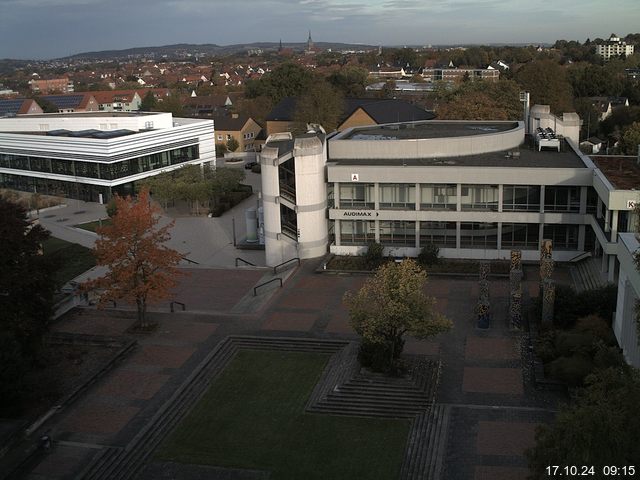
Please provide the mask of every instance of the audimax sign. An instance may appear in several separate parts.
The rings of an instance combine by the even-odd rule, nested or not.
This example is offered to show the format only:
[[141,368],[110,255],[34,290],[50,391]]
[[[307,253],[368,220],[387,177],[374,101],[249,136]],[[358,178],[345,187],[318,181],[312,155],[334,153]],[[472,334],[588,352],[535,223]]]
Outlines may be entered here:
[[343,217],[366,217],[364,218],[372,217],[376,217],[380,214],[378,212],[366,211],[347,211],[343,212]]

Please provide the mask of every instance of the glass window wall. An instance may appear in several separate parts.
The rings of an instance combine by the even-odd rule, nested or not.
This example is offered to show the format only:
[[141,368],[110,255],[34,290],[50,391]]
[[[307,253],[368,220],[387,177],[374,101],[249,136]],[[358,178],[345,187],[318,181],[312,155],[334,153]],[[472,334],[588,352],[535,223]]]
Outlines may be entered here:
[[551,239],[553,243],[553,249],[558,250],[577,250],[578,246],[578,225],[566,225],[561,224],[557,225],[545,225],[543,230],[545,239]]
[[340,184],[340,208],[350,208],[373,209],[375,205],[374,194],[374,184]]
[[461,195],[461,206],[462,210],[473,210],[498,211],[498,185],[463,185]]
[[545,212],[566,212],[579,213],[580,207],[580,187],[574,186],[545,186],[545,204],[544,208]]
[[420,246],[422,247],[429,244],[435,245],[441,248],[456,248],[456,222],[422,221],[424,222],[420,222]]
[[375,242],[375,221],[353,220],[347,220],[349,221],[342,220],[340,223],[340,240],[342,245],[365,245],[372,242]]
[[379,203],[380,209],[392,209],[415,210],[415,184],[379,184],[379,195],[380,193]]
[[497,249],[497,223],[462,222],[461,223],[461,235],[460,240],[462,248],[493,249]]
[[530,249],[534,250],[538,248],[539,244],[539,225],[531,223],[530,224],[522,223],[502,223],[501,245],[503,249]]
[[389,245],[413,247],[416,247],[415,222],[409,221],[379,221],[380,235],[380,243],[384,245]]
[[540,211],[540,186],[512,185],[504,185],[503,190],[503,211]]
[[456,210],[457,204],[457,184],[426,184],[420,186],[420,206],[421,210]]

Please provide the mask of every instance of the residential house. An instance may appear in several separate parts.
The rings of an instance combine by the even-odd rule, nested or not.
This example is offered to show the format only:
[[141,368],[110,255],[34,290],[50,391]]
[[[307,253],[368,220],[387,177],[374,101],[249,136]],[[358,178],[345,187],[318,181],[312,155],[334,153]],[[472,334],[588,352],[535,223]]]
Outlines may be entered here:
[[229,95],[209,95],[211,96],[190,97],[183,102],[184,112],[186,116],[203,118],[204,117],[208,118],[223,114],[227,111],[227,109],[233,106],[233,103]]
[[52,79],[33,79],[28,82],[31,89],[34,93],[46,94],[59,93],[69,93],[74,92],[74,86],[72,80],[71,82],[67,76],[62,78]]
[[449,66],[443,67],[425,68],[422,73],[422,77],[428,82],[443,81],[453,83],[459,83],[466,79],[470,80],[498,81],[500,76],[500,69],[491,67],[485,68],[461,67],[454,67],[450,62]]
[[236,151],[241,152],[254,151],[258,150],[259,145],[257,139],[262,129],[262,127],[250,117],[235,113],[230,114],[222,114],[213,116],[216,139],[216,143],[221,143],[225,144],[233,138],[238,141],[239,146]]
[[581,151],[587,154],[596,154],[600,153],[603,149],[604,141],[596,137],[591,137],[581,142],[580,143],[580,147]]
[[0,100],[0,117],[28,114],[42,114],[43,112],[42,108],[33,99],[19,98],[14,99],[6,99]]
[[604,120],[610,116],[615,108],[622,107],[629,107],[629,102],[627,97],[616,97],[612,96],[610,97],[588,97],[594,107],[598,111],[600,115],[599,119],[600,121]]
[[116,112],[120,111],[124,112],[135,111],[139,110],[142,100],[139,94],[134,90],[115,90],[113,91],[107,91],[85,92],[92,94],[98,103],[99,109],[101,111]]
[[99,104],[91,93],[78,93],[59,95],[49,95],[40,97],[58,107],[58,113],[88,112],[99,111]]
[[[344,101],[344,111],[337,128],[338,132],[351,127],[376,125],[395,122],[402,122],[434,119],[435,115],[407,101],[395,99],[350,98]],[[294,122],[296,103],[295,97],[286,97],[277,104],[266,118],[267,135],[276,133],[292,131]]]

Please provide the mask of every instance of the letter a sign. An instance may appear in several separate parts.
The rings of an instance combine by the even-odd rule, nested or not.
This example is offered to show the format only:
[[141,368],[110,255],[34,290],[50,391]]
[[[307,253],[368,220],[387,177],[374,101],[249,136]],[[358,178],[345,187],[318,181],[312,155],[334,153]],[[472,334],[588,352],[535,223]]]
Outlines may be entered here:
[[354,182],[358,182],[359,180],[359,174],[355,173],[352,173],[351,176],[351,181]]

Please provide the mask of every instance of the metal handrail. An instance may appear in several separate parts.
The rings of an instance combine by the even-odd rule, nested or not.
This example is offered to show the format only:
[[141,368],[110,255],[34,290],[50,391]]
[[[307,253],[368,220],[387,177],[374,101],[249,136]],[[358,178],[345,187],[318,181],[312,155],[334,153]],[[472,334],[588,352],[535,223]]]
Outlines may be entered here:
[[199,264],[199,262],[194,261],[184,256],[180,258],[182,258],[182,260],[184,260],[190,263],[195,264]]
[[568,260],[568,262],[573,263],[575,263],[581,260],[588,258],[592,256],[592,253],[588,251],[584,252],[583,252]]
[[170,304],[170,309],[171,313],[174,313],[174,304],[180,305],[182,307],[182,311],[185,311],[186,308],[184,303],[176,301],[172,301]]
[[244,262],[246,264],[252,266],[256,266],[256,265],[239,257],[236,257],[235,260],[235,266],[238,267],[238,261]]
[[300,265],[300,259],[299,257],[295,257],[273,267],[273,271],[275,275],[276,274],[278,268],[287,264],[293,261],[297,261],[299,267]]
[[261,287],[269,284],[275,281],[279,281],[280,285],[279,285],[281,289],[283,285],[282,279],[279,277],[278,277],[270,280],[254,287],[253,292],[254,290],[254,296],[257,296],[257,289]]

